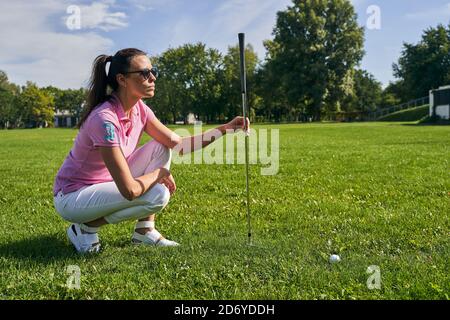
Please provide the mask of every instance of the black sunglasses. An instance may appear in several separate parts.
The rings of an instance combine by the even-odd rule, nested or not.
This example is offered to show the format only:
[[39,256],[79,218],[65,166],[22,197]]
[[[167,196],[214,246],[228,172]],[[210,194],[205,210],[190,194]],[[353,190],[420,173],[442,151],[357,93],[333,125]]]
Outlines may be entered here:
[[150,69],[146,68],[142,70],[137,71],[133,71],[125,72],[125,74],[134,73],[138,73],[143,76],[144,80],[145,80],[149,79],[151,74],[156,78],[160,77],[159,76],[159,71],[157,67],[155,66]]

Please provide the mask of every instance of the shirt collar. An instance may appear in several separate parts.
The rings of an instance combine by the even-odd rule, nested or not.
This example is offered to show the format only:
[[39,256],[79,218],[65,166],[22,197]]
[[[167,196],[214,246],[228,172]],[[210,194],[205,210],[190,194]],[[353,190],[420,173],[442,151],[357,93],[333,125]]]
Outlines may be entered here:
[[[129,119],[125,113],[123,107],[119,98],[115,92],[114,91],[111,95],[115,103],[113,104],[116,110],[119,120],[124,121]],[[133,116],[137,115],[137,104],[140,102],[137,102],[133,107],[131,112]]]

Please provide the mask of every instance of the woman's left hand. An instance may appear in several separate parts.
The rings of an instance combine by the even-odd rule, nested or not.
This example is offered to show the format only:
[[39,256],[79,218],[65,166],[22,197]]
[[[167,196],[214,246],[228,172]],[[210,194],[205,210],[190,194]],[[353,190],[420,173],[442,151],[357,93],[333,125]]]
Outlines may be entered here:
[[226,128],[234,131],[241,129],[246,132],[250,132],[250,122],[248,117],[246,117],[246,124],[244,121],[244,117],[240,116],[237,116],[231,121],[226,124]]
[[176,186],[175,181],[172,175],[170,175],[170,176],[162,178],[160,181],[160,183],[164,184],[169,190],[171,196],[176,190]]

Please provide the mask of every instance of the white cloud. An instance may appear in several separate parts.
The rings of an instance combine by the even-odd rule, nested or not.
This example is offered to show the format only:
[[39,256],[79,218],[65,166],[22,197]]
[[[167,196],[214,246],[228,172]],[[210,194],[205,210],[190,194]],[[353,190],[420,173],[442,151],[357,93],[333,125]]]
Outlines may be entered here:
[[450,3],[448,3],[438,8],[430,8],[429,10],[421,11],[422,12],[407,13],[406,16],[407,19],[416,20],[437,20],[450,19]]
[[[100,53],[110,53],[114,41],[93,32],[80,31],[72,32],[66,29],[60,18],[66,14],[66,9],[70,2],[53,0],[43,0],[30,6],[28,1],[20,1],[0,2],[0,43],[2,43],[2,50],[0,50],[0,70],[4,70],[12,82],[22,85],[28,80],[35,82],[40,86],[52,85],[62,88],[78,88],[85,85],[89,77],[92,61]],[[59,25],[55,26],[51,20],[58,16]],[[58,27],[64,31],[57,31]]]
[[129,3],[136,8],[142,11],[149,11],[154,9],[155,4],[155,0],[129,0]]
[[180,0],[127,0],[128,5],[130,5],[135,8],[141,11],[150,11],[156,9],[156,8],[161,9],[162,7],[167,8],[171,7],[176,9],[177,8],[172,6],[176,5],[180,5]]

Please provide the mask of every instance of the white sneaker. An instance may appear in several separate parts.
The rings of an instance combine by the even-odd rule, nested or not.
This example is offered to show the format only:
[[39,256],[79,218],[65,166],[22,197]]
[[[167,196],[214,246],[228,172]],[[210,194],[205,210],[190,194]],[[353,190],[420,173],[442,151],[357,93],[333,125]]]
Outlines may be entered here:
[[132,238],[132,243],[137,244],[144,244],[158,246],[179,246],[179,243],[171,240],[165,239],[154,227],[154,221],[139,221],[136,225],[135,229],[144,228],[153,228],[152,230],[147,232],[143,235],[135,231],[134,232]]
[[[79,253],[95,253],[100,251],[100,245],[97,231],[100,228],[95,228],[87,226],[84,224],[72,223],[67,230],[67,234],[69,239]],[[86,232],[92,232],[90,233],[83,233],[82,230]]]

